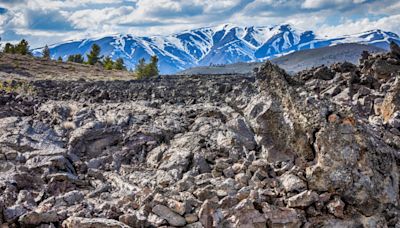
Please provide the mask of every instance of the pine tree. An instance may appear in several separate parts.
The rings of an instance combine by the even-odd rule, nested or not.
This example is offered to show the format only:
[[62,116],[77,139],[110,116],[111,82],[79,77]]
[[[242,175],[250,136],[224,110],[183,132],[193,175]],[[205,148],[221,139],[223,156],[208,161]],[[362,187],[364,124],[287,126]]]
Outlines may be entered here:
[[144,75],[145,78],[151,78],[157,76],[159,74],[158,67],[158,60],[157,56],[152,56],[151,58],[151,62],[145,66]]
[[135,72],[138,79],[151,78],[156,76],[159,75],[158,64],[158,57],[156,56],[152,56],[151,58],[151,62],[148,64],[145,63],[145,59],[140,59],[138,65],[136,65],[136,67]]
[[61,56],[58,57],[58,62],[63,62],[63,60]]
[[158,58],[157,56],[153,56],[152,55],[150,64],[148,64],[149,71],[148,73],[148,77],[154,77],[159,75],[158,64]]
[[43,50],[42,55],[43,58],[46,59],[50,60],[50,50],[47,45],[46,45]]
[[126,68],[124,64],[124,62],[122,58],[118,58],[115,62],[114,65],[114,69],[119,70],[126,70]]
[[103,63],[103,65],[104,69],[108,70],[112,70],[114,65],[114,63],[112,59],[108,56],[106,57],[105,57],[102,63]]
[[22,39],[15,47],[15,53],[23,55],[29,55],[31,54],[29,50],[29,43],[24,39]]
[[76,54],[75,57],[75,62],[78,63],[84,63],[84,57],[80,54]]
[[145,59],[143,58],[141,58],[138,62],[137,66],[136,64],[135,72],[137,79],[144,79],[145,77],[145,70],[146,66]]
[[92,47],[91,51],[90,52],[87,56],[88,60],[87,63],[91,65],[95,65],[102,57],[100,57],[101,48],[97,44],[93,44]]
[[84,61],[84,60],[81,54],[74,54],[76,55],[72,55],[68,56],[67,62],[68,60],[68,62],[83,63]]
[[4,50],[2,51],[5,53],[11,54],[15,54],[15,46],[10,43],[6,43],[5,46]]

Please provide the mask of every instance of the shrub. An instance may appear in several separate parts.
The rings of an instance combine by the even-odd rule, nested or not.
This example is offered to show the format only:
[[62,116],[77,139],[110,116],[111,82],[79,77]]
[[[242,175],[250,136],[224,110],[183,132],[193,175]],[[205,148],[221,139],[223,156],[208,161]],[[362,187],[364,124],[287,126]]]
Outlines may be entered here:
[[15,49],[14,45],[10,44],[11,43],[7,43],[6,42],[5,47],[3,51],[5,53],[11,54],[15,54]]
[[32,85],[25,81],[21,81],[7,80],[5,81],[0,81],[0,91],[4,91],[8,93],[19,93],[32,94],[34,93],[34,89],[32,86]]
[[114,62],[113,61],[108,55],[107,57],[105,57],[102,63],[103,63],[103,65],[104,69],[108,70],[112,70],[114,66]]
[[124,64],[124,62],[122,58],[118,58],[115,62],[114,65],[114,69],[119,70],[126,70],[126,68]]

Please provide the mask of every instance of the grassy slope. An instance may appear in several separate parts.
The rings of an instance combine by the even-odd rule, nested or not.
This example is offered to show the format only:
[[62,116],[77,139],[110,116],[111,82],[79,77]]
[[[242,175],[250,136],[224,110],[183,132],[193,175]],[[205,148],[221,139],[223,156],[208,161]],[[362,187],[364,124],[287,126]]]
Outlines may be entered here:
[[0,53],[0,80],[18,79],[25,80],[77,80],[81,79],[88,80],[133,80],[133,74],[127,71],[105,70],[101,67],[67,62],[58,62],[54,60],[46,60],[29,56],[15,55],[6,54]]

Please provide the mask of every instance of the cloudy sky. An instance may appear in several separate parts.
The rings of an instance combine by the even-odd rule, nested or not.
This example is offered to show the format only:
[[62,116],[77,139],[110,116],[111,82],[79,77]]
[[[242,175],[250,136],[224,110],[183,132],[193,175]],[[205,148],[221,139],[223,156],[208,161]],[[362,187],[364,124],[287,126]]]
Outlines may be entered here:
[[193,28],[229,23],[240,25],[273,25],[283,23],[290,23],[300,28],[313,30],[321,35],[332,36],[359,32],[377,28],[394,32],[400,35],[400,0],[395,0],[0,0],[0,36],[3,41],[15,41],[24,38],[28,39],[33,47],[37,47],[67,40],[101,36],[119,33],[142,35],[160,35]]

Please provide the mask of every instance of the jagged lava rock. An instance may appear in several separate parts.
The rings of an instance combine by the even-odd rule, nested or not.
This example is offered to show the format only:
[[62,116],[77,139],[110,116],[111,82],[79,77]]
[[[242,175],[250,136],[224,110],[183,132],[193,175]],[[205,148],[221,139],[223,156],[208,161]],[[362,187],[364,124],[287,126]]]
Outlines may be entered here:
[[396,56],[398,51],[394,45],[390,53],[374,55],[364,53],[360,66],[348,63],[336,64],[330,67],[319,67],[290,76],[268,61],[252,75],[198,76],[174,76],[142,81],[37,81],[27,82],[35,94],[0,92],[0,221],[10,227],[20,226],[65,227],[256,227],[395,227],[400,225],[399,192],[400,138],[399,89],[399,74]]

